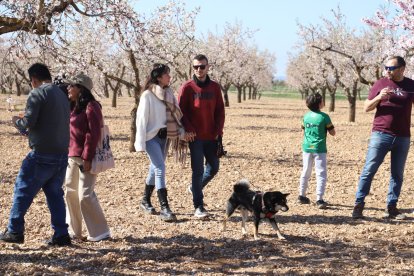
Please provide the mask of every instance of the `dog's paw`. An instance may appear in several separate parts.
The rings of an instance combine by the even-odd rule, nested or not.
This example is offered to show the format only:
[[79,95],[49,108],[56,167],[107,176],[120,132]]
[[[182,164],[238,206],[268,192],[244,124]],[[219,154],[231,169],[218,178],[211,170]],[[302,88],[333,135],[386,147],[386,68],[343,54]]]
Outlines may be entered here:
[[286,238],[284,236],[280,235],[278,235],[278,238],[281,240],[286,240]]

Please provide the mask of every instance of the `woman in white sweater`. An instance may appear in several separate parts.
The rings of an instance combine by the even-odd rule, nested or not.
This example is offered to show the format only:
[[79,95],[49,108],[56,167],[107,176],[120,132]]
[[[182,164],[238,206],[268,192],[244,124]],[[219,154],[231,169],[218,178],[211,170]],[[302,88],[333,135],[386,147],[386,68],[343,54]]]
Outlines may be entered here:
[[140,205],[144,212],[151,214],[156,214],[155,210],[151,203],[150,199],[154,189],[156,189],[161,209],[160,212],[160,218],[165,221],[175,221],[176,217],[170,209],[168,204],[167,191],[165,181],[165,161],[167,152],[168,144],[171,144],[172,148],[176,150],[179,149],[180,141],[184,136],[183,129],[180,122],[182,114],[172,90],[169,86],[171,77],[169,67],[163,64],[154,64],[153,69],[150,74],[140,98],[140,101],[137,112],[136,123],[137,130],[136,134],[135,147],[136,151],[145,151],[149,157],[150,163],[148,175],[146,179],[145,191]]

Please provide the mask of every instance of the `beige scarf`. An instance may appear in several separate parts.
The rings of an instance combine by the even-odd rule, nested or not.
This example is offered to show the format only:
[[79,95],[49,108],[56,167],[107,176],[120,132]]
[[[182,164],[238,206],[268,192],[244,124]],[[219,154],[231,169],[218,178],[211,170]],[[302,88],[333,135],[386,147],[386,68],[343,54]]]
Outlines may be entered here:
[[157,85],[153,85],[148,88],[154,95],[166,105],[167,113],[167,151],[172,150],[175,157],[175,161],[181,163],[184,167],[186,160],[188,145],[184,138],[185,131],[183,125],[182,127],[181,119],[183,115],[178,105],[177,99],[175,97],[171,88],[169,87],[164,89]]

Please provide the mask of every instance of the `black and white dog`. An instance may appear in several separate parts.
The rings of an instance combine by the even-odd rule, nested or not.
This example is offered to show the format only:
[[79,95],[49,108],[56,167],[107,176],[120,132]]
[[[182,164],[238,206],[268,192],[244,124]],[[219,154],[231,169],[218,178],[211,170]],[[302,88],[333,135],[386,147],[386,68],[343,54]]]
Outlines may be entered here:
[[226,222],[236,209],[240,210],[242,217],[242,231],[243,235],[247,234],[245,223],[247,221],[249,213],[253,215],[255,227],[254,232],[254,238],[258,240],[258,228],[260,220],[264,220],[268,221],[276,232],[279,239],[285,239],[278,228],[275,218],[276,212],[281,211],[285,212],[289,210],[286,198],[289,194],[284,194],[280,192],[266,192],[264,193],[252,191],[249,186],[249,182],[246,180],[242,180],[234,185],[234,191],[228,201],[226,211],[226,216],[223,221],[223,232],[226,228]]

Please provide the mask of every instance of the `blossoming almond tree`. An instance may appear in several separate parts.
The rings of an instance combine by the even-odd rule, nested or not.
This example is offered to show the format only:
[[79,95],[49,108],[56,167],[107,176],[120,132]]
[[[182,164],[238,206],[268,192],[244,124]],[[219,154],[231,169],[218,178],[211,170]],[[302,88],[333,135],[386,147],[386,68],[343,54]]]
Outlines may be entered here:
[[[399,55],[408,58],[407,63],[412,64],[414,61],[414,0],[388,0],[387,2],[393,5],[387,8],[383,8],[377,11],[373,17],[369,18],[364,18],[364,21],[370,26],[379,32],[388,34],[388,38],[382,42],[382,52],[384,56]],[[414,68],[408,66],[405,73],[412,76],[414,75]]]
[[370,85],[381,76],[382,70],[382,64],[385,57],[384,53],[381,49],[382,43],[390,39],[389,35],[371,30],[365,32],[359,33],[355,30],[347,27],[345,18],[339,10],[334,12],[334,20],[323,19],[323,25],[319,26],[301,26],[301,33],[304,43],[307,47],[311,47],[319,51],[319,54],[324,56],[325,60],[332,70],[336,70],[337,81],[344,91],[347,97],[349,104],[349,121],[354,123],[355,119],[356,100],[360,92],[364,85]]
[[[119,0],[97,1],[9,1],[0,2],[2,10],[0,24],[3,33],[10,32],[15,51],[28,57],[35,46],[46,56],[52,55],[65,71],[73,72],[81,70],[94,72],[93,68],[101,72],[105,78],[121,83],[134,91],[135,105],[132,111],[130,150],[133,151],[133,146],[135,135],[135,118],[136,108],[139,102],[139,95],[141,88],[141,67],[148,67],[160,51],[156,46],[168,42],[174,35],[167,33],[171,36],[164,35],[171,29],[182,31],[188,26],[170,27],[166,23],[157,30],[155,22],[159,22],[163,18],[176,16],[182,18],[175,13],[180,9],[173,10],[176,6],[173,1],[165,7],[160,9],[158,14],[146,22],[142,22],[140,17],[133,9],[127,1]],[[164,63],[168,55],[177,56],[170,51],[163,49],[167,52],[164,56]],[[134,74],[125,74],[126,67]],[[171,42],[169,49],[174,49],[175,45]],[[34,45],[30,50],[24,45]],[[34,22],[29,29],[27,22]],[[121,68],[116,75],[114,68]],[[156,61],[163,61],[161,57]]]
[[222,32],[223,33],[218,33],[208,32],[207,37],[200,42],[202,46],[200,50],[205,53],[209,58],[209,63],[212,65],[211,70],[211,75],[220,85],[223,93],[225,106],[230,106],[228,92],[234,80],[240,72],[245,69],[240,68],[236,69],[236,63],[239,56],[240,49],[246,45],[245,41],[251,41],[255,32],[248,29],[244,29],[240,22],[235,22],[234,24],[226,23]]

